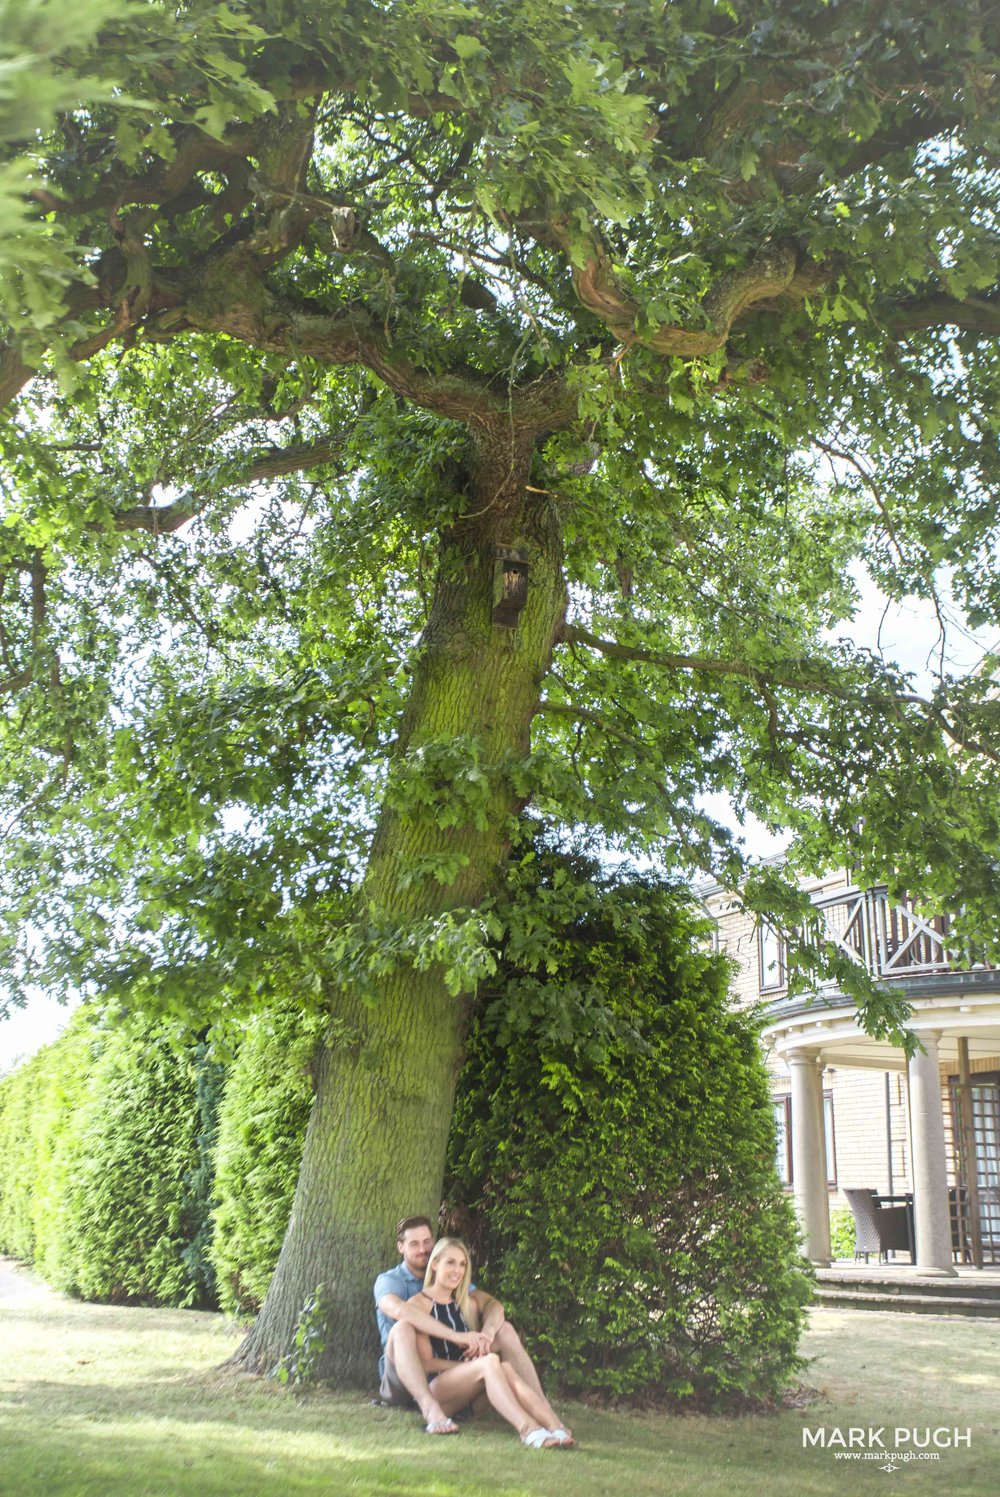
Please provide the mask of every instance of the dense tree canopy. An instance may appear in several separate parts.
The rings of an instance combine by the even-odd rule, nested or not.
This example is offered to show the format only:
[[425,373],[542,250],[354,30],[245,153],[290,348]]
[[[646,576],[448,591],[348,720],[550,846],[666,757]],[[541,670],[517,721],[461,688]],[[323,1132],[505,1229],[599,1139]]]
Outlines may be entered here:
[[[500,900],[499,881],[518,812],[684,869],[713,869],[793,929],[804,912],[774,871],[746,869],[736,840],[703,811],[708,791],[795,833],[791,869],[850,858],[862,879],[884,878],[963,909],[971,939],[996,940],[998,703],[990,697],[994,663],[921,699],[895,669],[840,638],[863,564],[889,594],[932,596],[943,568],[971,620],[997,623],[997,4],[864,0],[647,0],[556,5],[543,0],[261,0],[108,6],[92,25],[62,5],[6,3],[5,78],[39,60],[47,91],[0,98],[16,231],[3,239],[2,595],[4,967],[11,990],[84,983],[218,1025],[235,1004],[340,992],[317,1097],[351,1096],[352,1077],[381,1097],[377,1117],[333,1121],[318,1100],[305,1162],[369,1152],[355,1185],[301,1191],[293,1223],[311,1239],[336,1217],[328,1245],[358,1306],[374,1224],[435,1202],[467,1003],[503,932],[545,962],[546,912]],[[289,1239],[282,1333],[311,1278]],[[899,1022],[893,1002],[868,994],[872,1026]]]

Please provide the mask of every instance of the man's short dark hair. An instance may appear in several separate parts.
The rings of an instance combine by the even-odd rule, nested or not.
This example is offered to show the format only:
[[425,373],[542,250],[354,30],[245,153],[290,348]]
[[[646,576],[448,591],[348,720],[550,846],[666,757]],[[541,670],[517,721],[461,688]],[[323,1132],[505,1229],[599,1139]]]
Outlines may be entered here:
[[397,1243],[401,1241],[409,1230],[417,1228],[426,1228],[433,1233],[433,1225],[429,1218],[422,1216],[410,1216],[402,1219],[398,1224],[396,1234]]

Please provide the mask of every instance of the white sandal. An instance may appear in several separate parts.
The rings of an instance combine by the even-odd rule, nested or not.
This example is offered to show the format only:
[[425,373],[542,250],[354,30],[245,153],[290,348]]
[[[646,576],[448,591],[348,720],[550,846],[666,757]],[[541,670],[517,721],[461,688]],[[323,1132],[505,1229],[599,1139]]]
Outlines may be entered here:
[[548,1431],[559,1447],[575,1447],[576,1443],[574,1439],[569,1432],[562,1425]]
[[450,1435],[459,1433],[459,1426],[448,1415],[440,1419],[430,1421],[425,1426],[425,1432],[434,1436]]
[[536,1449],[546,1448],[545,1442],[553,1440],[552,1432],[545,1428],[540,1427],[531,1431],[520,1441],[525,1448]]

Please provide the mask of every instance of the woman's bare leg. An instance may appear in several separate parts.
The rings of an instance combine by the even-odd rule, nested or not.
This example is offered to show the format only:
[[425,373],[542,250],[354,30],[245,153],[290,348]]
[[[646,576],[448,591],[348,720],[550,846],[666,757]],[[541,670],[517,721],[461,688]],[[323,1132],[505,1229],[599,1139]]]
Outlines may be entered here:
[[456,1363],[446,1371],[432,1377],[432,1395],[444,1413],[449,1416],[485,1394],[485,1368],[481,1365],[486,1358],[477,1358],[466,1362]]
[[522,1407],[541,1426],[550,1429],[562,1428],[562,1422],[542,1392],[537,1394],[509,1364],[502,1364],[504,1373],[513,1393]]
[[530,1391],[544,1400],[547,1409],[546,1428],[563,1428],[571,1432],[554,1410],[546,1398],[536,1369],[513,1326],[505,1320],[493,1338],[493,1345],[505,1366],[513,1369]]
[[484,1391],[492,1408],[513,1426],[522,1440],[536,1429],[549,1427],[523,1407],[514,1392],[497,1355],[492,1352],[467,1363],[458,1364],[434,1379],[433,1394],[446,1413],[452,1413],[472,1400],[480,1390]]
[[[523,1405],[514,1390],[503,1366],[496,1354],[492,1354],[486,1359],[494,1364],[487,1370],[485,1385],[486,1394],[493,1408],[514,1427],[523,1442],[527,1436],[540,1429],[548,1433],[548,1426]],[[544,1446],[554,1445],[559,1442],[547,1438],[540,1443]]]

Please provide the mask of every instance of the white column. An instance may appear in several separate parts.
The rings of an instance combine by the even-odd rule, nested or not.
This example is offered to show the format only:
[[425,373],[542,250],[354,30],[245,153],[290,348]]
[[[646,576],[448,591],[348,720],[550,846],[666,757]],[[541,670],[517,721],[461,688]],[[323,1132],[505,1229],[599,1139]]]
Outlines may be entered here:
[[794,1198],[804,1236],[806,1254],[816,1266],[824,1267],[830,1264],[830,1235],[828,1179],[820,1060],[814,1051],[792,1051],[786,1058],[790,1069],[792,1104],[791,1113]]
[[908,1064],[916,1253],[916,1265],[919,1273],[934,1276],[954,1276],[952,1260],[944,1124],[938,1049],[939,1033],[932,1031],[921,1031],[918,1036],[924,1048],[913,1055]]

